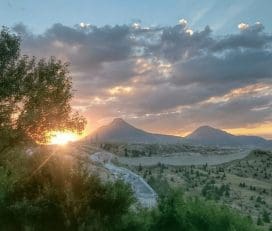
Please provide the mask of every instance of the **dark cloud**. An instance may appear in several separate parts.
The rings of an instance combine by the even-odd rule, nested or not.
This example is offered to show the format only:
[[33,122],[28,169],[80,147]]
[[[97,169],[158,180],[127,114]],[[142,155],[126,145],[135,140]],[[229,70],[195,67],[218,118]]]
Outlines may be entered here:
[[[22,52],[40,57],[48,57],[52,55],[71,63],[71,72],[76,90],[74,104],[84,109],[86,115],[96,119],[105,117],[122,116],[129,118],[134,118],[136,124],[154,127],[163,123],[167,131],[205,123],[225,127],[241,126],[260,123],[271,120],[272,91],[271,87],[272,67],[272,35],[264,31],[264,26],[260,23],[249,25],[242,22],[239,26],[239,33],[221,36],[214,36],[209,26],[199,31],[193,31],[185,23],[170,27],[144,27],[138,22],[131,25],[97,27],[92,25],[84,27],[80,26],[70,27],[59,24],[55,24],[43,34],[39,35],[32,34],[23,24],[15,25],[14,30],[22,36]],[[242,89],[259,84],[269,86],[261,92],[246,93],[241,90],[241,94],[230,98],[225,102],[217,101],[211,103],[210,98],[224,97],[236,89]],[[116,94],[112,88],[120,87]]]
[[42,35],[36,36],[29,34],[25,34],[26,30],[21,24],[14,27],[15,32],[23,33],[24,48],[28,50],[34,50],[34,54],[39,53],[42,48],[47,47],[48,51],[44,54],[48,56],[51,54],[58,56],[63,53],[72,62],[74,66],[78,68],[92,66],[105,62],[118,61],[126,59],[129,57],[133,48],[131,38],[130,40],[129,34],[130,29],[127,25],[121,26],[116,26],[114,27],[106,26],[98,28],[92,26],[90,30],[84,30],[78,27],[73,28],[59,24],[55,24]]
[[244,95],[231,100],[226,102],[216,103],[206,103],[197,107],[192,108],[184,112],[183,117],[188,118],[185,120],[189,121],[191,119],[196,122],[201,124],[206,123],[212,124],[215,126],[226,128],[244,127],[249,125],[258,123],[266,121],[271,119],[271,112],[272,114],[271,105],[271,95],[267,96],[256,96]]
[[185,62],[176,63],[174,72],[173,83],[182,85],[185,84],[191,84],[192,82],[196,82],[206,84],[212,84],[216,83],[226,84],[230,83],[235,89],[235,85],[240,87],[240,84],[248,84],[257,82],[266,79],[270,79],[272,76],[272,72],[271,68],[269,68],[272,64],[272,55],[271,51],[263,50],[248,50],[244,51],[238,50],[234,50],[220,56],[213,54],[204,55],[199,57],[196,57]]
[[192,35],[187,32],[187,29],[180,25],[178,25],[173,27],[163,28],[161,34],[160,38],[157,44],[150,45],[149,50],[151,53],[161,58],[164,58],[172,62],[182,59],[187,59],[193,56],[199,55],[206,50],[213,44],[213,40],[210,36],[211,34],[211,30],[208,26],[202,31],[198,32],[194,32]]
[[170,111],[163,113],[150,114],[134,118],[127,118],[135,124],[141,127],[146,128],[158,132],[161,130],[168,133],[180,134],[194,129],[201,125],[210,125],[216,127],[227,129],[244,127],[248,127],[266,122],[271,122],[272,118],[272,107],[271,95],[265,95],[249,93],[224,102],[207,102],[184,107],[177,111]]
[[249,26],[248,27],[244,29],[238,34],[226,36],[222,38],[215,43],[212,48],[213,51],[220,51],[228,49],[250,48],[253,49],[261,49],[267,46],[271,47],[272,37],[271,35],[266,34],[263,32],[264,28],[262,24],[256,24],[252,26],[247,25]]

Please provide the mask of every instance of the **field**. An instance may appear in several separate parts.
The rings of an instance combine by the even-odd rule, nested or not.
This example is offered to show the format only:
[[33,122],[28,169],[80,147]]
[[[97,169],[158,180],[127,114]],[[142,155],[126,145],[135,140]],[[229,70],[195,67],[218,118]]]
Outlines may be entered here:
[[[107,149],[111,151],[113,149],[120,151],[114,152],[122,156],[118,158],[118,164],[128,168],[144,178],[153,188],[158,194],[165,194],[170,187],[181,187],[187,196],[199,196],[209,200],[214,200],[220,203],[231,207],[250,217],[255,223],[267,230],[271,230],[272,224],[272,152],[259,150],[251,151],[248,149],[237,149],[225,148],[225,149],[205,147],[187,147],[187,152],[180,149],[184,148],[181,144],[179,148],[175,147],[163,146],[156,147],[155,150],[172,150],[172,153],[163,152],[161,155],[156,151],[151,154],[142,150],[150,150],[150,145],[144,145],[135,151],[132,148],[140,147],[140,145],[126,145],[122,144],[118,150],[118,145]],[[134,157],[130,157],[132,153],[142,153]],[[130,153],[125,156],[125,152]]]

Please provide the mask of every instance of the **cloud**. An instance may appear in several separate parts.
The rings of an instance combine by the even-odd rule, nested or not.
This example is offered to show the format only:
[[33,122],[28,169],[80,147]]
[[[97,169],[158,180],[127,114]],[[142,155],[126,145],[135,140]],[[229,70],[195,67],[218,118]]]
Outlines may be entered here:
[[182,27],[186,27],[188,23],[186,19],[181,19],[178,21],[179,23]]
[[[49,56],[52,55],[58,56],[62,55],[68,58],[75,68],[81,69],[84,68],[98,65],[104,62],[119,61],[128,58],[133,48],[132,41],[129,36],[130,35],[128,26],[117,26],[113,27],[107,26],[98,28],[93,26],[89,32],[76,27],[68,27],[61,24],[55,24],[43,34],[38,36],[30,34],[25,34],[23,37],[23,48],[25,52],[37,55]],[[55,46],[56,42],[64,45],[57,47]],[[18,32],[19,27],[15,25],[14,29]],[[47,49],[47,52],[42,52]]]
[[198,83],[206,85],[211,84],[222,84],[226,87],[230,85],[231,89],[232,87],[264,81],[266,79],[271,79],[272,70],[268,67],[272,65],[272,53],[268,51],[250,50],[246,51],[236,50],[225,53],[226,54],[219,57],[213,54],[199,56],[184,62],[179,62],[174,65],[173,78],[170,80],[176,85],[183,85],[187,84]]
[[239,25],[238,23],[238,28],[243,31],[244,30],[248,29],[249,28],[249,24],[244,23],[240,23]]
[[139,22],[136,22],[132,23],[131,27],[134,29],[140,29],[141,28],[141,24]]
[[250,25],[246,23],[242,23],[238,24],[238,28],[242,31],[260,32],[264,29],[264,27],[262,23],[258,21],[255,23],[256,24]]
[[184,31],[190,35],[194,35],[192,34],[194,33],[192,29],[186,29],[186,31]]
[[168,110],[164,112],[149,113],[135,118],[128,118],[135,124],[142,127],[146,127],[155,132],[162,130],[167,133],[174,134],[183,134],[196,128],[201,125],[209,125],[226,129],[245,127],[253,127],[271,121],[272,117],[272,108],[271,110],[272,102],[272,85],[270,84],[264,89],[264,85],[251,85],[250,88],[242,88],[230,94],[226,94],[220,97],[207,100],[204,100],[203,102],[185,106],[175,110]]
[[[272,35],[266,32],[263,25],[259,22],[252,25],[240,23],[238,27],[241,31],[233,34],[218,36],[214,36],[208,25],[201,30],[194,30],[188,27],[188,22],[183,18],[178,25],[166,26],[142,27],[140,23],[136,22],[130,25],[103,26],[99,27],[85,23],[71,27],[60,24],[54,24],[43,34],[35,35],[23,24],[15,25],[14,30],[22,36],[22,53],[43,57],[49,57],[53,55],[63,60],[71,63],[71,75],[73,79],[75,91],[75,97],[73,103],[76,109],[83,111],[91,123],[98,124],[98,121],[104,121],[111,117],[125,117],[137,125],[145,127],[157,132],[159,126],[163,132],[172,133],[177,133],[185,129],[191,129],[200,124],[207,124],[227,128],[239,127],[259,124],[268,121],[272,121],[271,107],[272,103],[271,83],[272,79]],[[261,91],[256,91],[260,85],[264,86]]]
[[204,103],[198,106],[185,111],[182,117],[187,118],[188,123],[191,118],[197,124],[211,124],[218,127],[227,128],[243,127],[248,126],[262,122],[269,121],[272,119],[271,114],[272,113],[271,106],[271,95],[253,94],[243,94],[233,98],[225,102],[215,103]]
[[199,55],[210,47],[213,43],[213,38],[209,36],[211,35],[211,31],[209,27],[205,27],[203,31],[196,31],[192,34],[188,34],[188,29],[178,26],[168,27],[162,29],[160,38],[158,42],[150,45],[147,49],[149,49],[152,54],[157,56],[160,58],[164,58],[172,62],[175,62],[182,59],[187,59]]
[[86,29],[91,27],[91,24],[82,22],[80,22],[79,25],[80,28]]

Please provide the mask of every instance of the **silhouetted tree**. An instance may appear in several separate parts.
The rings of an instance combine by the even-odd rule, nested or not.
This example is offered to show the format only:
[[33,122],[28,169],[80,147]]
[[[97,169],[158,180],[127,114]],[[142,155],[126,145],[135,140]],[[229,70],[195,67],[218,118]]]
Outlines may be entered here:
[[72,95],[72,84],[68,69],[68,64],[55,59],[53,56],[47,60],[43,59],[38,60],[34,57],[22,56],[20,53],[20,38],[16,35],[11,33],[7,28],[3,28],[0,33],[0,139],[1,141],[0,152],[7,147],[13,145],[19,141],[27,140],[39,142],[46,142],[48,138],[48,132],[56,130],[70,130],[80,132],[84,129],[85,123],[85,119],[76,113],[72,113],[70,102]]

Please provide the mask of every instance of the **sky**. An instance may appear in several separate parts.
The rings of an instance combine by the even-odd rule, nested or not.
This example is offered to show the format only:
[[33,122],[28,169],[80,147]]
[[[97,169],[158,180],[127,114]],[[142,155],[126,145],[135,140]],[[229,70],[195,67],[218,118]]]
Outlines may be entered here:
[[183,136],[201,125],[210,125],[237,134],[259,135],[272,140],[272,19],[271,12],[272,0],[233,0],[219,1],[215,0],[197,1],[170,0],[166,1],[150,0],[141,1],[123,0],[68,1],[60,0],[37,1],[31,0],[0,0],[0,23],[9,27],[22,38],[22,54],[46,58],[53,56],[70,63],[71,74],[74,84],[73,108],[81,112],[88,120],[87,133],[117,117],[121,117],[136,126],[149,131]]

